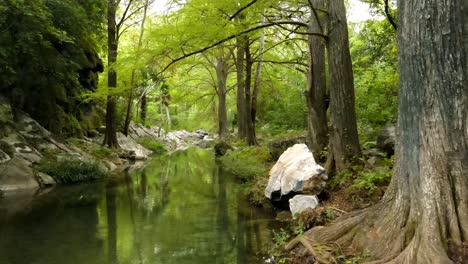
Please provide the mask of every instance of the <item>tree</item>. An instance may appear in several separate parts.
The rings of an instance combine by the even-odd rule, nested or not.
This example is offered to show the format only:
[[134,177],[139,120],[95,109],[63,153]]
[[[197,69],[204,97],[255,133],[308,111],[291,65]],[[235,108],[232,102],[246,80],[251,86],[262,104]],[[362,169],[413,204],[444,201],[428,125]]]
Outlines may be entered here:
[[[373,207],[345,215],[331,226],[313,228],[305,234],[320,243],[335,242],[350,249],[370,251],[370,260],[376,260],[376,263],[461,263],[467,260],[466,246],[468,242],[468,161],[468,91],[466,84],[468,73],[466,36],[468,32],[466,17],[467,5],[461,0],[449,0],[444,2],[433,0],[421,0],[419,1],[399,1],[398,9],[399,21],[398,38],[400,50],[399,55],[400,84],[396,162],[393,178],[381,202]],[[300,240],[296,239],[289,246],[291,247]]]
[[109,91],[107,98],[105,124],[106,122],[106,127],[103,144],[111,148],[118,148],[119,146],[117,139],[116,108],[116,97],[111,91],[117,87],[117,72],[115,68],[115,65],[117,61],[119,40],[121,36],[129,27],[123,28],[125,22],[137,12],[147,5],[139,6],[136,5],[137,0],[128,0],[124,5],[124,12],[117,22],[117,11],[121,1],[112,0],[108,0],[107,11],[107,21],[108,43],[108,82],[107,84]]
[[331,124],[330,133],[330,142],[329,155],[326,166],[326,171],[332,171],[334,167],[338,171],[344,170],[353,159],[358,158],[361,154],[358,136],[355,109],[354,86],[353,73],[349,45],[348,30],[344,0],[333,0],[329,1],[328,16],[329,21],[327,46],[330,81],[330,120]]
[[[326,40],[323,37],[314,35],[308,35],[309,61],[309,67],[307,73],[307,81],[306,98],[308,113],[308,129],[309,145],[315,157],[320,157],[321,151],[325,149],[328,144],[328,130],[326,113],[327,109],[326,101],[327,93],[326,76],[325,53]],[[326,10],[325,3],[321,0],[309,1],[310,17],[308,32],[317,32],[324,33],[325,17],[326,17],[322,10]]]

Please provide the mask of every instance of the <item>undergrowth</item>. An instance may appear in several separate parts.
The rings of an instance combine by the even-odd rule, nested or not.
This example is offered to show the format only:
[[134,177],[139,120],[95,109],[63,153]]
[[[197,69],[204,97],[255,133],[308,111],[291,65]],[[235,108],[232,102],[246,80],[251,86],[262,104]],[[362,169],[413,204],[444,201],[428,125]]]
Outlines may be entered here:
[[83,161],[75,159],[65,159],[60,161],[52,160],[46,160],[41,163],[37,168],[38,171],[42,172],[51,176],[57,183],[62,184],[70,184],[80,182],[93,180],[105,177],[106,173],[104,169],[100,166],[100,164],[94,161]]
[[147,149],[153,151],[153,154],[160,155],[167,153],[167,149],[165,148],[164,144],[153,138],[148,137],[144,137],[136,140],[137,142]]

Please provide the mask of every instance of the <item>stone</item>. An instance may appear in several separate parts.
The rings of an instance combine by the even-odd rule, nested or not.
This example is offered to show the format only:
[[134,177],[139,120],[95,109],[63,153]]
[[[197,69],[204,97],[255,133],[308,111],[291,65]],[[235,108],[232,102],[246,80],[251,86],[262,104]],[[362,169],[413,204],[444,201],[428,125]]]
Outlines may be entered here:
[[219,141],[221,142],[216,143],[214,147],[215,155],[216,156],[218,157],[223,156],[227,154],[228,150],[233,150],[233,147],[231,146],[227,143],[223,141]]
[[11,158],[8,154],[4,152],[0,149],[0,164],[4,163],[10,160],[11,160]]
[[50,176],[44,173],[40,172],[36,172],[35,176],[36,176],[37,181],[38,181],[41,188],[48,187],[52,186],[56,184],[56,181]]
[[318,207],[319,205],[319,200],[317,196],[315,195],[296,195],[291,199],[289,199],[289,204],[290,210],[294,218],[295,218],[302,212],[307,209],[314,209]]
[[396,132],[396,127],[394,126],[389,126],[385,127],[378,133],[377,146],[380,150],[387,154],[388,157],[393,156],[395,152]]
[[298,135],[300,136],[290,137],[285,139],[275,140],[269,143],[268,146],[271,155],[273,159],[274,160],[278,160],[282,153],[290,147],[294,146],[296,144],[302,144],[306,143],[306,139],[307,140],[305,135]]
[[20,157],[15,156],[10,160],[4,163],[0,164],[0,191],[9,191],[21,189],[27,189],[38,188],[39,185],[35,178],[33,170],[30,162]]
[[279,201],[290,198],[290,196],[299,193],[317,195],[322,191],[326,184],[328,177],[323,167],[316,163],[314,158],[311,152],[305,144],[297,144],[287,149],[282,155],[270,171],[268,184],[265,190],[265,196],[272,201]]
[[11,106],[5,98],[1,97],[0,98],[0,124],[11,123],[13,119],[13,112]]
[[147,158],[152,152],[152,151],[145,148],[130,137],[126,137],[123,133],[117,132],[117,137],[120,147],[124,150],[128,152],[133,152],[134,154],[129,153],[131,158],[131,159],[138,160],[143,160]]

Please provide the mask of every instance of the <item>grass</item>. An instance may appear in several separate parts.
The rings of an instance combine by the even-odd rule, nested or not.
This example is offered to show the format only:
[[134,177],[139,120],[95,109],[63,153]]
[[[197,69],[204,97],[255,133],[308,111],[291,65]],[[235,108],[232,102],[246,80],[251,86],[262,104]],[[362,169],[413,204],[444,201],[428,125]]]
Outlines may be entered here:
[[67,139],[68,143],[72,144],[89,154],[95,158],[99,160],[103,159],[107,157],[113,153],[113,150],[112,150],[108,148],[85,140],[74,138],[69,138],[71,139]]
[[245,181],[250,181],[258,177],[263,176],[266,174],[270,167],[272,159],[268,148],[262,147],[246,147],[237,151],[231,152],[225,156],[219,158],[225,170],[241,179]]
[[138,143],[147,149],[153,151],[153,154],[162,155],[166,153],[167,153],[167,149],[165,148],[164,144],[153,138],[148,137],[144,137],[136,140],[137,142]]
[[62,184],[71,184],[79,182],[88,181],[97,179],[102,178],[106,176],[105,170],[101,167],[99,163],[92,161],[84,161],[73,159],[65,159],[60,161],[50,160],[52,159],[44,161],[37,167],[38,171],[45,173],[51,176],[57,183]]

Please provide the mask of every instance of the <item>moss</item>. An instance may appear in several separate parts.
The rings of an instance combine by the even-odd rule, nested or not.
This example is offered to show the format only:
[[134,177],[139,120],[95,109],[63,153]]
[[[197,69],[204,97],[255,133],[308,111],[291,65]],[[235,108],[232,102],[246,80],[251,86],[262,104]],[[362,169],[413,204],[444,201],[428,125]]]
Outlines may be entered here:
[[161,155],[167,153],[167,149],[165,148],[164,144],[157,140],[153,138],[148,137],[144,137],[136,140],[137,142],[147,149],[153,151],[153,154]]
[[41,162],[41,163],[37,168],[38,171],[45,173],[53,177],[56,182],[62,184],[70,184],[80,182],[93,180],[105,177],[106,173],[102,167],[96,162],[92,161],[85,161],[73,159],[68,159],[57,161],[52,159],[48,159]]
[[254,178],[259,177],[266,175],[269,168],[271,164],[272,158],[268,148],[260,147],[245,147],[238,151],[231,152],[224,156],[219,158],[225,170],[245,181],[252,181]]
[[68,143],[69,143],[74,145],[95,158],[99,160],[100,160],[107,157],[113,153],[114,153],[113,150],[112,150],[108,148],[88,141],[81,139],[73,138],[67,139]]

